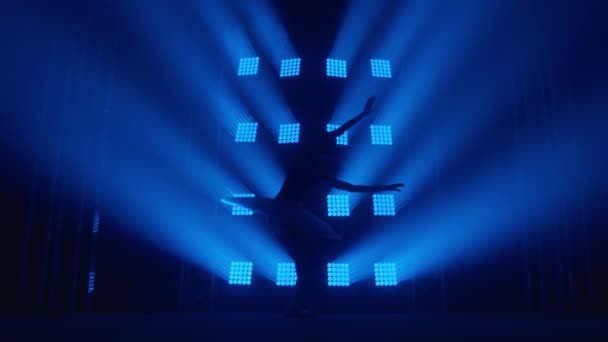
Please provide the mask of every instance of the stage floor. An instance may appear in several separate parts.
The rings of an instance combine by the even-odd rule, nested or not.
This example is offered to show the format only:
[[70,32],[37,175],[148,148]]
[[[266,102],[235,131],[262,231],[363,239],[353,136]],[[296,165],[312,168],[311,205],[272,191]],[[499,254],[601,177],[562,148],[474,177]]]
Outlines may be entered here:
[[608,341],[608,320],[595,319],[583,320],[562,319],[496,318],[461,316],[397,315],[322,315],[307,319],[293,319],[274,314],[157,314],[153,315],[107,315],[52,319],[32,318],[2,319],[0,326],[0,341],[112,341],[321,341],[331,341],[436,340],[473,340],[494,341],[499,340],[516,341],[526,340]]

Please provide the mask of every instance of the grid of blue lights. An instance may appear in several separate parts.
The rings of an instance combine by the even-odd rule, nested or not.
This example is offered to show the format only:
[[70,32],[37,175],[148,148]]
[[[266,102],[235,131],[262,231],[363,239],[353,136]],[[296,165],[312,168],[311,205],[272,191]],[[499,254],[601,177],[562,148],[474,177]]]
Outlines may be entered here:
[[241,58],[240,61],[238,70],[238,74],[239,76],[248,75],[254,75],[258,73],[259,61],[259,57],[249,57],[247,58]]
[[391,70],[390,62],[387,60],[376,59],[372,59],[370,60],[371,64],[372,76],[375,77],[390,78],[392,77]]
[[280,77],[289,77],[298,76],[300,72],[301,59],[299,58],[296,58],[292,59],[285,59],[281,61],[281,64]]
[[327,195],[327,200],[328,216],[350,216],[349,195]]
[[93,272],[89,272],[88,285],[88,294],[92,294],[94,292],[95,286],[95,282],[96,274],[93,270]]
[[255,142],[257,133],[258,123],[256,122],[240,122],[238,124],[235,139],[236,142]]
[[280,125],[278,142],[279,144],[298,143],[300,135],[300,123],[294,124],[284,124]]
[[[344,132],[343,134],[337,137],[336,138],[336,144],[339,145],[348,145],[348,132]],[[327,132],[330,132],[335,130],[339,128],[340,126],[341,125],[331,124],[327,124]]]
[[[243,207],[244,206],[233,205],[232,208],[232,215],[235,216],[250,216],[254,213],[251,209]],[[250,193],[244,193],[240,194],[234,194],[233,197],[238,198],[251,198],[255,197],[255,195]]]
[[350,286],[349,264],[339,263],[327,263],[328,281],[328,286]]
[[374,263],[375,285],[378,286],[397,286],[396,266],[394,263]]
[[395,216],[394,196],[391,194],[373,194],[373,198],[374,214],[376,216]]
[[255,194],[249,193],[236,193],[238,194],[234,194],[233,197],[238,198],[254,198],[255,196]]
[[276,285],[281,286],[296,286],[297,276],[295,263],[278,263]]
[[250,285],[251,283],[253,262],[236,261],[230,262],[229,285]]
[[326,64],[326,72],[327,76],[336,77],[346,78],[347,76],[347,64],[346,60],[331,59],[327,59]]
[[98,210],[97,212],[96,210],[93,218],[93,222],[92,231],[93,233],[97,233],[99,231],[100,217]]
[[253,210],[240,206],[233,206],[232,209],[232,215],[235,216],[249,216],[253,215]]
[[373,145],[392,145],[392,139],[391,126],[387,125],[371,125],[371,139]]

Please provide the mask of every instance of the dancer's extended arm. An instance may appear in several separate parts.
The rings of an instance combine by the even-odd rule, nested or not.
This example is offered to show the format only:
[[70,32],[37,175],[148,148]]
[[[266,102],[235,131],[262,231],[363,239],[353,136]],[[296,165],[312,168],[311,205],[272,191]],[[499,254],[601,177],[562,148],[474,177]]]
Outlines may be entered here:
[[345,123],[335,130],[328,133],[331,137],[336,137],[340,136],[345,133],[348,129],[352,128],[355,124],[365,117],[369,115],[373,112],[373,106],[375,101],[375,97],[369,97],[367,101],[363,111],[358,115]]
[[353,184],[336,179],[329,179],[328,181],[334,188],[350,192],[371,193],[377,192],[392,191],[400,192],[404,185],[405,184],[400,183],[383,186],[380,185],[376,186],[354,185]]

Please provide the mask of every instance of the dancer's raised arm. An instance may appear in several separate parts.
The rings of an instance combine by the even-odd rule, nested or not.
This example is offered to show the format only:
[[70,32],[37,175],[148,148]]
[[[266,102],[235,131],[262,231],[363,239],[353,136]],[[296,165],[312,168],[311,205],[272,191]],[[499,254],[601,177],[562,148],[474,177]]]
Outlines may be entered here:
[[345,123],[335,130],[328,133],[331,137],[336,137],[340,136],[345,133],[348,129],[352,128],[355,124],[365,117],[371,114],[374,110],[375,96],[368,97],[368,99],[362,112],[358,115]]

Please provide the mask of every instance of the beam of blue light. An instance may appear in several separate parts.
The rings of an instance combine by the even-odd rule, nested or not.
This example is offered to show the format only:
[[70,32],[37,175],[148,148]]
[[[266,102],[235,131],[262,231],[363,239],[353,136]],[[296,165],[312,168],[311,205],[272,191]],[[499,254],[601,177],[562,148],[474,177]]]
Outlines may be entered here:
[[285,175],[284,171],[276,157],[271,151],[269,147],[264,144],[258,142],[251,144],[240,144],[234,143],[224,155],[230,165],[238,170],[239,179],[242,179],[252,186],[250,190],[262,197],[273,197],[278,193]]
[[227,223],[220,218],[213,218],[213,204],[207,199],[183,195],[179,189],[158,172],[152,173],[144,166],[130,167],[124,164],[118,169],[112,170],[106,174],[107,180],[103,187],[102,197],[108,212],[119,217],[132,228],[131,232],[136,236],[167,250],[178,254],[224,277],[228,276],[222,267],[225,262],[243,257],[244,256],[228,243],[219,228]]
[[195,9],[201,16],[201,21],[211,33],[211,39],[220,45],[222,51],[231,63],[233,69],[235,74],[237,73],[240,59],[244,57],[257,56],[251,44],[244,26],[231,11],[227,3],[223,1],[206,1],[196,3],[197,8]]
[[[136,16],[135,20],[139,20],[144,27],[150,27],[160,46],[172,47],[156,54],[167,59],[167,68],[171,70],[177,69],[177,73],[188,87],[184,87],[193,93],[192,98],[201,100],[195,102],[197,108],[201,108],[214,115],[226,130],[234,133],[238,128],[238,124],[245,117],[248,123],[254,121],[232,87],[221,78],[226,75],[217,74],[215,66],[220,63],[205,51],[195,49],[198,45],[190,30],[185,30],[184,34],[167,35],[163,30],[167,30],[173,26],[180,27],[180,20],[168,21],[173,24],[167,27],[151,24],[152,20],[146,16]],[[250,184],[256,184],[256,189],[260,189],[262,194],[273,195],[279,185],[277,179],[282,179],[282,171],[275,156],[262,146],[256,146],[251,148],[257,157],[254,169],[244,163],[248,162],[251,157],[241,157],[242,151],[235,151],[227,156]],[[227,46],[223,44],[223,51],[229,51],[228,61],[236,60],[237,56],[251,55],[252,51],[248,45],[243,31],[239,30],[240,26],[230,25],[231,29],[227,30],[223,27],[219,28],[212,24],[219,24],[224,20],[228,23],[236,23],[222,3],[210,2],[202,5],[212,11],[217,9],[217,15],[208,26],[215,37],[210,38],[229,40],[233,45]],[[275,128],[274,123],[268,118],[275,118],[279,120],[284,115],[286,120],[292,119],[287,106],[279,101],[276,96],[271,95],[266,86],[261,85],[257,86],[260,98],[254,97],[260,101],[265,101],[271,106],[255,111],[270,124],[270,128]],[[173,60],[180,60],[184,62],[175,64]],[[158,7],[152,7],[152,11],[159,11]],[[225,182],[218,182],[215,184],[225,184]],[[174,55],[166,53],[170,50]],[[203,132],[207,137],[209,132]],[[194,170],[203,168],[193,167]],[[137,10],[133,7],[131,11]]]
[[[278,190],[281,181],[285,176],[277,158],[265,144],[255,143],[253,144],[240,144],[231,149],[225,156],[233,166],[239,170],[239,174],[251,184],[256,184],[255,190],[264,196],[274,196]],[[235,139],[242,138],[249,141],[256,140],[261,126],[258,122],[254,134],[252,124],[257,123],[255,119],[247,113],[244,107],[231,90],[223,81],[206,90],[206,98],[213,110],[212,112],[222,125]],[[240,134],[245,127],[248,134],[244,135]],[[241,130],[239,133],[239,125],[241,125]]]
[[[396,157],[395,150],[396,146],[373,145],[371,139],[371,129],[369,125],[367,127],[367,136],[360,135],[356,138],[351,138],[351,146],[346,152],[346,158],[344,167],[340,170],[338,178],[359,185],[373,185],[378,183],[376,175],[378,175],[382,170],[379,165],[386,160],[390,160]],[[359,193],[351,193],[350,198],[351,208],[354,210],[367,195]],[[393,178],[389,178],[389,182],[393,183],[405,181],[404,179]],[[380,122],[381,126],[385,126],[384,122]],[[395,175],[396,177],[402,175]]]
[[[110,216],[119,217],[133,235],[153,245],[185,258],[228,279],[228,272],[223,265],[230,261],[246,258],[260,264],[259,272],[270,279],[274,279],[276,262],[290,259],[264,227],[251,223],[235,223],[215,216],[217,198],[240,183],[212,158],[188,142],[185,134],[178,134],[175,126],[169,121],[161,119],[161,115],[133,90],[129,90],[129,96],[122,108],[128,115],[119,112],[105,120],[120,120],[120,125],[107,125],[103,147],[105,161],[102,176],[96,176],[96,168],[91,168],[91,152],[100,149],[89,136],[91,123],[101,122],[100,111],[83,115],[69,115],[71,122],[64,131],[41,127],[41,136],[47,139],[57,139],[56,135],[62,136],[69,152],[62,157],[68,171],[65,175],[69,190],[77,191],[81,177],[93,178],[98,183],[101,210]],[[31,141],[14,139],[14,144],[30,156],[33,146]],[[24,117],[21,124],[13,125],[19,129],[28,129],[34,121]],[[41,145],[43,154],[53,154],[51,146]],[[60,122],[68,113],[54,116],[49,120]]]
[[[496,15],[495,11],[481,12],[482,7],[467,12],[469,7],[454,9],[459,15],[445,22],[442,26],[424,34],[424,44],[409,52],[413,61],[408,62],[407,73],[403,72],[394,76],[392,86],[379,100],[376,121],[381,121],[381,125],[391,125],[392,131],[400,133],[399,138],[392,142],[398,146],[408,142],[408,134],[412,133],[410,126],[415,119],[424,120],[428,113],[436,110],[437,103],[435,99],[440,91],[457,82],[465,82],[470,88],[466,98],[456,99],[457,103],[443,109],[453,114],[445,118],[455,119],[459,118],[452,112],[480,112],[482,107],[495,104],[490,99],[504,97],[503,88],[489,87],[488,82],[499,85],[506,81],[500,77],[509,76],[507,71],[497,71],[496,78],[489,79],[478,73],[470,75],[462,73],[457,75],[464,79],[453,80],[454,73],[463,71],[456,64],[443,59],[444,54],[449,52],[452,58],[457,60],[478,43],[478,32],[477,25],[484,25]],[[408,192],[418,184],[411,179],[396,179],[391,177],[403,175],[394,173],[386,174],[381,173],[397,168],[389,168],[387,164],[396,160],[393,155],[386,158],[375,156],[374,167],[369,167],[370,150],[363,145],[355,143],[347,155],[341,177],[362,183],[394,182],[398,181],[406,183]],[[485,115],[478,118],[464,126],[459,123],[444,127],[438,122],[433,129],[433,135],[441,128],[449,131],[450,139],[444,135],[438,140],[446,147],[439,147],[426,144],[423,148],[433,148],[429,153],[422,153],[417,150],[411,153],[426,157],[436,156],[439,161],[459,147],[458,138],[468,136],[482,127],[490,116]],[[412,162],[413,155],[405,154],[400,161],[410,166],[428,168],[436,164]],[[426,18],[430,15],[428,6],[419,8]],[[359,204],[361,196],[353,196],[353,207]],[[469,82],[472,77],[480,77],[480,81],[476,83]],[[421,176],[429,176],[430,172],[420,172]],[[455,37],[452,39],[445,39],[446,35]],[[459,87],[459,91],[466,88]],[[482,93],[489,94],[483,97]],[[450,8],[439,11],[446,11]]]
[[376,23],[381,23],[380,16],[383,9],[387,6],[387,2],[360,0],[349,2],[349,6],[345,15],[330,55],[335,56],[344,56],[350,62],[354,61],[365,43],[371,40],[369,36],[373,30]]
[[[557,205],[563,212],[569,212],[576,207],[577,203],[597,190],[591,186],[597,173],[589,174],[588,170],[608,162],[596,158],[592,151],[601,135],[598,120],[591,116],[583,125],[579,116],[576,123],[570,118],[558,124],[556,130],[569,132],[551,149],[541,137],[532,136],[523,149],[510,148],[506,151],[499,151],[495,158],[481,165],[463,179],[444,185],[440,199],[426,203],[395,224],[376,227],[374,235],[357,244],[336,261],[354,265],[367,263],[371,260],[393,260],[399,269],[398,280],[403,281],[429,271],[441,265],[459,263],[503,247],[518,236],[519,227],[529,227],[532,220],[538,224],[550,220]],[[351,283],[373,275],[363,268],[351,271]]]
[[218,263],[246,258],[256,263],[258,272],[268,279],[274,279],[274,266],[278,261],[291,260],[278,244],[267,228],[254,221],[236,222],[228,218],[215,215],[215,198],[192,196],[188,196],[170,183],[163,184],[163,178],[155,177],[149,170],[150,179],[146,179],[139,173],[147,171],[140,168],[134,169],[129,175],[123,167],[109,178],[117,182],[106,189],[120,189],[126,192],[119,195],[110,192],[105,195],[111,203],[111,209],[124,208],[129,212],[120,212],[124,220],[130,218],[133,224],[141,228],[134,233],[164,247],[177,252],[197,261],[207,268],[217,272],[221,272],[224,277],[228,276],[224,267]]
[[[413,49],[412,42],[419,35],[425,21],[430,12],[430,2],[417,2],[413,3],[403,2],[400,7],[394,10],[393,18],[388,19],[390,24],[383,34],[379,34],[379,39],[372,40],[367,47],[371,56],[381,56],[400,65],[409,63],[404,54],[409,50]],[[367,97],[374,94],[378,95],[377,105],[381,109],[386,89],[395,86],[391,83],[387,84],[386,80],[369,79],[369,62],[352,64],[350,80],[345,87],[336,105],[331,122],[344,122],[361,111],[363,103]],[[410,70],[409,66],[403,69]]]
[[285,58],[291,58],[298,55],[297,54],[278,15],[270,3],[266,0],[257,0],[255,1],[240,1],[237,5],[244,16],[252,33],[253,39],[260,43],[261,47],[268,56],[272,59],[272,63],[277,71],[281,65],[281,60]]
[[[41,143],[36,146],[24,132],[38,131],[41,141],[61,141],[64,154],[60,157],[65,170],[60,176],[65,177],[66,191],[80,191],[81,179],[93,179],[100,191],[100,210],[109,216],[120,218],[132,234],[158,247],[185,258],[227,279],[229,275],[224,265],[232,260],[251,260],[260,266],[255,268],[270,279],[274,279],[276,262],[290,259],[262,225],[251,222],[236,222],[216,216],[217,199],[231,189],[241,186],[238,175],[228,173],[224,165],[210,155],[209,143],[216,139],[205,131],[199,144],[193,143],[174,121],[167,119],[175,116],[167,102],[160,102],[126,72],[116,66],[107,66],[104,60],[92,60],[88,67],[80,53],[71,57],[72,51],[97,51],[74,44],[73,50],[67,49],[53,65],[79,58],[84,64],[76,81],[59,94],[74,96],[87,95],[73,103],[82,104],[92,101],[100,105],[96,94],[78,91],[77,87],[107,91],[108,73],[115,70],[113,98],[106,101],[107,108],[89,108],[85,105],[76,110],[69,106],[49,106],[47,117],[30,110],[24,111],[24,115],[11,117],[9,127],[17,129],[10,134],[13,147],[26,156],[34,155],[37,148],[44,162],[53,160],[56,146]],[[133,19],[138,29],[135,34],[149,34],[150,39],[142,44],[145,53],[162,60],[161,65],[175,74],[176,87],[184,90],[184,97],[195,94],[201,97],[193,96],[193,112],[204,107],[207,113],[214,114],[218,117],[226,117],[245,112],[231,90],[216,82],[216,73],[209,73],[213,69],[197,58],[211,59],[200,55],[190,35],[172,34],[182,28],[178,20],[172,21],[171,12],[165,16],[169,25],[159,25],[146,14],[153,12],[157,14],[159,7],[153,5],[145,15],[138,16],[135,7],[125,12],[125,16]],[[264,164],[264,152],[256,157],[257,163]],[[103,131],[101,144],[95,133]],[[158,49],[151,49],[149,45],[157,45]],[[58,46],[65,44],[58,39]],[[176,106],[181,110],[188,106]]]
[[[210,39],[233,65],[234,74],[237,74],[240,58],[259,55],[253,49],[244,26],[237,18],[227,4],[221,1],[197,3],[198,8],[202,21],[214,35]],[[286,102],[282,96],[276,83],[267,71],[261,69],[257,72],[259,76],[252,79],[237,78],[236,86],[242,89],[247,100],[251,102],[255,115],[261,119],[260,123],[267,126],[275,136],[278,136],[278,128],[281,123],[290,122],[295,122],[295,118]],[[292,58],[294,54],[282,57]]]
[[[369,47],[370,54],[380,56],[393,61],[399,61],[399,65],[404,65],[403,71],[398,75],[400,79],[414,80],[411,90],[403,91],[403,86],[392,82],[388,84],[385,80],[369,81],[369,66],[367,62],[353,66],[351,78],[353,81],[348,84],[336,106],[333,116],[332,121],[345,121],[361,111],[362,101],[372,94],[378,95],[376,117],[382,121],[392,123],[394,118],[399,118],[408,114],[402,107],[386,109],[386,102],[394,97],[386,95],[395,92],[400,95],[395,98],[406,99],[418,96],[417,88],[419,79],[412,72],[423,75],[427,74],[434,67],[431,62],[427,62],[428,56],[421,56],[413,59],[413,62],[421,63],[425,65],[413,65],[409,58],[405,58],[406,53],[412,54],[416,53],[420,54],[420,48],[416,42],[424,40],[429,34],[425,28],[432,24],[432,14],[438,5],[425,2],[412,3],[403,3],[401,7],[395,10],[394,22],[383,37]],[[431,43],[426,43],[428,51],[436,51],[442,44],[441,40],[445,38],[437,33]],[[445,31],[452,32],[453,28],[446,28]],[[466,28],[470,26],[459,24],[458,25]],[[355,148],[353,154],[358,155]],[[438,58],[441,54],[435,54]]]

